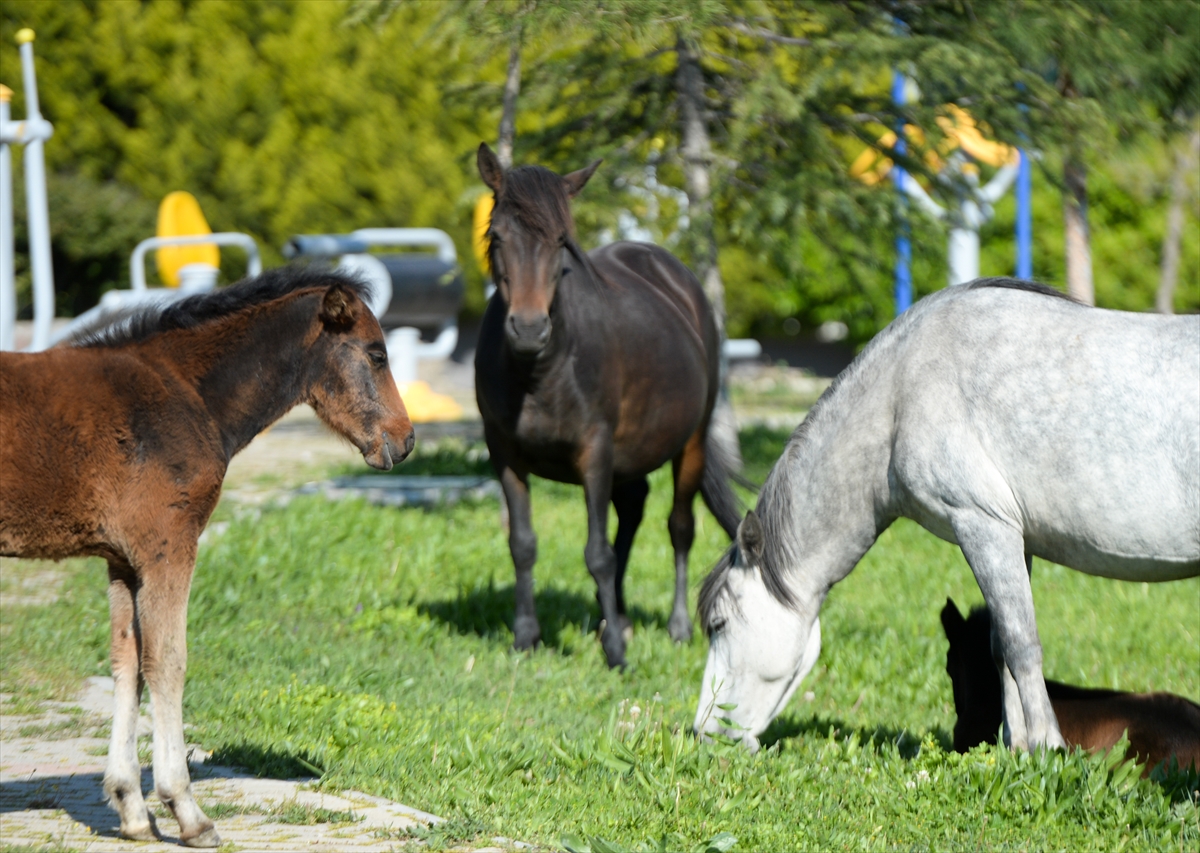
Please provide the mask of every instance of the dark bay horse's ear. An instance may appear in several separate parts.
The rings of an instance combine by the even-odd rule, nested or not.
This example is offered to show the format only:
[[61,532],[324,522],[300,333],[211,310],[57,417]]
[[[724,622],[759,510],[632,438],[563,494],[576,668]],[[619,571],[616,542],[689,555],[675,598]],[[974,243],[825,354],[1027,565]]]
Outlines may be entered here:
[[965,621],[953,600],[948,597],[946,605],[941,612],[941,620],[945,632],[948,639],[954,640],[961,635],[962,630],[965,626]]
[[323,323],[328,327],[338,330],[344,330],[353,325],[357,318],[360,303],[349,290],[340,285],[334,285],[328,289],[324,296],[320,316]]
[[490,188],[499,196],[503,187],[504,171],[497,156],[490,148],[486,142],[482,142],[477,151],[477,165],[481,176],[486,185]]
[[603,162],[601,158],[586,167],[568,174],[562,177],[569,197],[573,198],[581,191],[597,168]]
[[764,532],[760,521],[754,511],[750,509],[739,526],[737,532],[737,542],[739,550],[751,562],[757,563],[762,554],[764,539]]

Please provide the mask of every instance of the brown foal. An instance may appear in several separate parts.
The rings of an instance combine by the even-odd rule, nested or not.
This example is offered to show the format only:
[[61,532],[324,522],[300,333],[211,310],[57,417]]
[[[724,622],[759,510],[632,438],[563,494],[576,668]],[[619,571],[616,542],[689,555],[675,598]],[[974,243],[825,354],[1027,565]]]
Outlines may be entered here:
[[[1200,705],[1170,693],[1130,693],[1112,690],[1079,688],[1046,679],[1046,687],[1065,742],[1090,750],[1111,749],[1126,731],[1131,750],[1145,765],[1144,776],[1157,764],[1174,756],[1182,768],[1191,764],[1200,769]],[[982,742],[995,743],[1001,723],[1001,686],[991,649],[991,617],[986,607],[975,607],[965,621],[953,601],[949,599],[940,616],[950,645],[947,655],[947,671],[951,678],[957,715],[953,745],[961,753]]]
[[213,293],[190,297],[165,308],[147,310],[83,340],[36,354],[0,353],[0,555],[52,559],[94,554],[108,560],[115,707],[104,787],[120,817],[123,837],[147,841],[157,837],[141,791],[135,724],[144,684],[149,687],[154,706],[153,767],[156,793],[178,820],[181,843],[197,848],[220,844],[214,825],[194,801],[186,762],[181,705],[185,674],[187,604],[199,537],[217,503],[229,460],[261,431],[299,403],[309,403],[329,426],[354,443],[370,466],[386,470],[412,450],[414,431],[388,367],[382,330],[364,300],[367,291],[359,280],[326,271],[284,267]]

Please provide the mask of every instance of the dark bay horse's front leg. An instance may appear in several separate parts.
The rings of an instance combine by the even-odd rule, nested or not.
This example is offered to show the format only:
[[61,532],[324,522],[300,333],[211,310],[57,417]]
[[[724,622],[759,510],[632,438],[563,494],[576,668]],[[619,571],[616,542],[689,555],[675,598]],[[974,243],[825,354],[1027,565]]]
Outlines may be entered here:
[[537,556],[537,539],[532,527],[530,498],[527,475],[516,471],[506,465],[500,465],[498,472],[508,511],[509,527],[509,547],[515,570],[515,591],[514,648],[521,650],[533,648],[541,641],[540,627],[536,613],[533,591],[533,569]]
[[141,773],[137,753],[137,720],[143,684],[140,668],[141,652],[135,600],[139,582],[132,568],[124,560],[114,559],[109,561],[109,583],[111,663],[114,685],[114,704],[109,751],[103,786],[110,803],[119,815],[121,836],[131,840],[154,841],[157,837],[146,806],[141,785]]
[[581,452],[579,459],[588,517],[588,535],[585,550],[585,562],[596,583],[603,623],[601,641],[609,667],[625,667],[625,645],[617,594],[617,557],[608,540],[607,527],[608,505],[612,495],[612,435],[606,431],[596,430]]
[[622,635],[628,641],[632,633],[632,626],[627,614],[623,592],[623,583],[634,538],[643,518],[645,502],[649,491],[647,479],[644,477],[612,487],[612,503],[618,518],[618,526],[614,545],[617,567],[615,584],[618,610]]

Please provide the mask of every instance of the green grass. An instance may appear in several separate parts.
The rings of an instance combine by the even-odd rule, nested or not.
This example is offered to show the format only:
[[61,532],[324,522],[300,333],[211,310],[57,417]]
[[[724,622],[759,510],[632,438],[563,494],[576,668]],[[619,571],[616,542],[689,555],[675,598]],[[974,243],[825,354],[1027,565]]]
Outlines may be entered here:
[[[703,637],[678,647],[666,636],[673,577],[665,520],[670,502],[669,476],[659,471],[634,550],[626,588],[635,630],[626,673],[608,671],[593,631],[600,617],[582,557],[585,514],[580,489],[538,480],[533,483],[534,524],[540,535],[535,589],[545,645],[529,655],[511,652],[512,571],[496,502],[464,503],[438,510],[392,509],[306,497],[264,512],[220,510],[229,527],[202,546],[189,611],[189,676],[184,711],[196,738],[220,760],[279,777],[318,773],[321,786],[386,796],[451,819],[434,837],[437,844],[488,843],[496,835],[576,850],[945,848],[1196,849],[1200,844],[1200,810],[1188,797],[1196,777],[1146,781],[1115,759],[1058,754],[1016,755],[988,747],[960,756],[947,751],[954,718],[939,612],[949,594],[964,608],[982,599],[960,552],[905,521],[894,525],[824,605],[822,658],[752,757],[731,746],[698,744],[688,735],[707,649]],[[1200,695],[1200,579],[1154,586],[1101,580],[1038,561],[1032,574],[1047,676],[1074,683]],[[0,690],[21,692],[30,673],[72,671],[77,678],[104,671],[107,641],[103,570],[73,576],[56,605],[6,609]],[[728,542],[713,519],[700,509],[692,560],[692,600],[705,572]],[[750,476],[760,479],[786,435],[762,430],[745,441]],[[439,473],[470,473],[479,466],[462,451],[458,468],[438,457]]]

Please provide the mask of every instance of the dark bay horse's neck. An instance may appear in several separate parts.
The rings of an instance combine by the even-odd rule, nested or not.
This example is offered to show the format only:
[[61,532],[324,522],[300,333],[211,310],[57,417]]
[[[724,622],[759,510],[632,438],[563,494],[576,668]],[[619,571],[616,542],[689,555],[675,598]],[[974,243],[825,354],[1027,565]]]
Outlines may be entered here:
[[770,531],[785,540],[785,565],[791,582],[806,584],[806,591],[822,596],[834,584],[847,575],[893,519],[888,481],[891,447],[892,397],[889,386],[887,358],[878,353],[847,371],[819,402],[793,436],[768,479],[759,502],[760,515],[772,514],[770,521],[764,521]]
[[266,303],[194,329],[161,334],[155,341],[178,366],[182,374],[194,385],[219,430],[227,462],[253,438],[309,396],[311,380],[309,376],[311,333],[316,316],[318,295],[302,292]]

